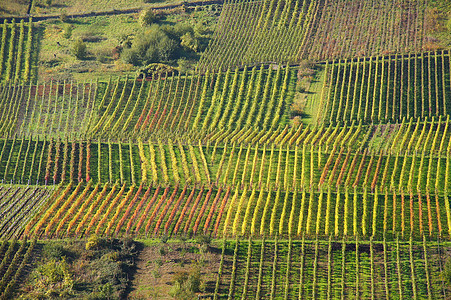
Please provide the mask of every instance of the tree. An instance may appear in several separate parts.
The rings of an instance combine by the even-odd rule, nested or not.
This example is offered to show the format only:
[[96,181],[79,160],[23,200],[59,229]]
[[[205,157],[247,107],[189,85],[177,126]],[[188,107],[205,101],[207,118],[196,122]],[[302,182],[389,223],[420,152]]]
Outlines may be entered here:
[[175,41],[166,36],[159,41],[159,46],[157,49],[158,55],[160,59],[160,60],[165,61],[169,60],[171,58],[177,47],[177,45]]
[[121,57],[126,63],[130,63],[134,65],[147,65],[151,63],[167,61],[171,59],[175,58],[175,54],[178,49],[178,43],[167,35],[158,25],[154,24],[147,30],[141,34],[137,35],[134,40],[131,47],[124,50]]
[[78,59],[82,60],[86,58],[87,54],[87,46],[81,39],[77,39],[74,43],[71,50],[73,55]]

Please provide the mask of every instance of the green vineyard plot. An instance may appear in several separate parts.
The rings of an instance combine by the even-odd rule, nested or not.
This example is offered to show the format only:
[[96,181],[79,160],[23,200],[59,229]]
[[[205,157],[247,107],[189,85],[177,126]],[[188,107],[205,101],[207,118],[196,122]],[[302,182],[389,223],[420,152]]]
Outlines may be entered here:
[[320,60],[320,61],[339,58],[367,57],[392,53],[408,53],[422,50],[424,46],[425,1],[333,1],[321,0],[317,1],[249,1],[244,2],[226,1],[212,42],[200,61],[199,65],[203,69],[223,69],[233,66],[240,66],[274,62],[297,63],[303,59]]
[[353,120],[361,120],[366,123],[378,123],[397,122],[411,118],[423,120],[428,118],[448,115],[449,100],[451,96],[449,63],[450,63],[448,51],[434,53],[428,52],[420,55],[395,57],[374,57],[367,60],[356,60],[346,63],[335,62],[326,65],[328,75],[324,87],[324,121],[335,123]]
[[[0,87],[4,99],[0,105],[4,108],[2,117],[5,122],[0,131],[4,137],[16,133],[42,137],[55,138],[73,137],[104,139],[108,138],[121,139],[128,137],[147,139],[168,136],[174,138],[188,137],[199,138],[209,133],[220,130],[236,133],[253,128],[268,129],[284,126],[288,121],[288,110],[292,100],[295,76],[294,69],[288,67],[275,69],[262,67],[242,70],[237,69],[212,74],[184,76],[171,74],[171,76],[157,75],[150,81],[133,78],[112,78],[107,82],[53,82],[36,85],[6,83]],[[284,89],[277,89],[281,83]]]
[[409,297],[416,298],[433,297],[442,298],[444,294],[449,293],[449,287],[444,285],[443,279],[438,275],[443,264],[441,251],[447,247],[446,243],[428,241],[414,242],[397,238],[393,241],[332,240],[308,240],[303,238],[299,240],[246,240],[224,241],[222,256],[214,299],[261,298],[271,299],[282,298],[313,298],[328,299],[356,297],[364,299],[391,297],[397,298]]
[[8,23],[6,19],[1,26],[0,66],[0,79],[3,81],[17,81],[21,80],[26,82],[34,78],[35,74],[34,65],[35,67],[36,53],[37,47],[35,42],[36,36],[34,35],[35,31],[31,18],[28,22],[21,21],[18,25],[13,18],[11,23]]

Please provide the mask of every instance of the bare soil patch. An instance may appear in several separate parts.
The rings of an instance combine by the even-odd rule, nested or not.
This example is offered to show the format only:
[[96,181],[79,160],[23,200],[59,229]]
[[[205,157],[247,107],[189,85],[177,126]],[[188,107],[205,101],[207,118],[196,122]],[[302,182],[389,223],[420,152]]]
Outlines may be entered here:
[[221,257],[221,253],[220,249],[214,246],[208,247],[196,243],[171,242],[167,243],[161,243],[154,245],[145,247],[140,253],[136,262],[137,268],[133,281],[132,290],[129,296],[130,299],[175,299],[173,295],[176,279],[184,273],[191,274],[199,270],[201,277],[201,288],[202,292],[197,293],[198,296],[205,296],[213,294]]

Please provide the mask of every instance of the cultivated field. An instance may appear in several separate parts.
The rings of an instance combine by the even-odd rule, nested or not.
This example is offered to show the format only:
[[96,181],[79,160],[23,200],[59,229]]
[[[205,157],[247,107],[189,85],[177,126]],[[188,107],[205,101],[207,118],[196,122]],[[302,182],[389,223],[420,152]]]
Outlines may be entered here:
[[[451,28],[446,3],[398,0],[265,0],[180,5],[155,15],[151,25],[142,24],[144,15],[124,14],[48,20],[32,10],[32,17],[4,21],[0,28],[0,293],[1,299],[36,297],[51,285],[56,297],[168,298],[191,299],[197,295],[218,299],[448,299],[451,294],[451,212],[449,194],[451,187],[451,70],[448,40]],[[116,274],[117,281],[91,281],[81,274],[85,273]],[[167,43],[172,54],[151,52],[155,36]],[[44,267],[59,269],[65,281],[48,282]],[[85,44],[86,56],[76,56],[75,44]],[[80,12],[79,2],[71,1],[66,10]],[[44,12],[63,12],[58,1]],[[103,2],[106,9],[122,5],[120,1]],[[122,267],[102,265],[98,260],[118,263]],[[116,23],[121,36],[111,33]],[[146,57],[140,66],[136,55]],[[194,289],[187,282],[200,283]]]

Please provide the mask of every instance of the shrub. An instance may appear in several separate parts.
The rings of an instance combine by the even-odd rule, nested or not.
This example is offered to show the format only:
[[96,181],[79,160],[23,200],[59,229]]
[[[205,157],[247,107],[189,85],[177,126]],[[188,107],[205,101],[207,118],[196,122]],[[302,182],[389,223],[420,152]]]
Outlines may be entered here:
[[153,10],[149,8],[147,8],[142,10],[139,16],[138,23],[139,21],[140,26],[144,27],[145,26],[151,25],[153,23],[157,20],[157,18]]
[[162,30],[171,37],[175,39],[177,39],[188,33],[194,34],[194,31],[192,26],[187,24],[182,23],[178,23],[174,25],[164,25],[160,26],[161,30]]
[[184,74],[191,73],[195,70],[196,62],[191,60],[183,59],[185,58],[181,58],[177,60],[177,63],[179,72],[183,73]]
[[48,259],[59,260],[65,255],[65,251],[63,246],[61,244],[53,243],[46,243],[43,247],[43,255]]
[[96,30],[91,29],[87,29],[89,30],[84,31],[79,34],[79,38],[84,42],[95,43],[105,40],[106,38],[102,36],[102,34]]
[[52,4],[52,0],[39,0],[38,2],[37,0],[37,5],[43,7],[50,7]]
[[167,61],[170,59],[174,58],[175,54],[178,49],[178,44],[175,40],[170,38],[158,25],[152,25],[148,30],[136,36],[130,48],[124,49],[121,56],[124,62],[136,65],[147,65],[154,62]]
[[164,244],[166,244],[168,242],[169,238],[167,235],[163,235],[160,239],[160,241]]
[[196,237],[196,241],[199,245],[199,249],[200,253],[204,254],[210,251],[211,237],[207,235],[200,235]]
[[191,51],[198,52],[199,48],[199,43],[198,39],[194,37],[194,36],[191,32],[187,32],[180,38],[181,40],[181,46],[186,50]]
[[115,46],[117,47],[113,48],[112,53],[112,58],[115,60],[119,59],[123,48],[122,46]]
[[68,20],[68,18],[66,14],[64,13],[62,13],[59,17],[59,21],[63,22],[67,22]]
[[100,238],[96,235],[93,235],[89,237],[85,247],[87,251],[88,250],[91,250],[98,249],[104,246],[105,242],[106,241]]
[[85,43],[80,39],[77,39],[74,43],[71,50],[72,50],[72,53],[77,59],[82,60],[86,58],[87,56],[87,47]]
[[292,121],[294,127],[296,127],[300,126],[302,122],[302,118],[299,116],[295,116]]
[[212,32],[210,28],[205,26],[205,25],[199,22],[199,23],[196,24],[193,29],[196,36],[199,37],[208,37]]
[[63,36],[64,38],[69,39],[72,35],[73,26],[70,24],[65,24],[63,32]]
[[98,291],[96,292],[94,292],[90,295],[89,299],[113,299],[113,296],[114,292],[112,284],[108,282],[108,283],[105,284],[98,287]]
[[208,235],[198,235],[196,238],[196,242],[201,245],[209,245],[211,242],[211,237]]
[[60,297],[65,298],[73,293],[73,288],[74,282],[72,278],[72,275],[69,270],[69,266],[64,260],[60,261],[51,260],[51,261],[47,263],[36,268],[33,274],[34,281],[34,285],[37,290],[36,292],[46,298],[56,298]]
[[100,48],[95,51],[94,54],[96,58],[96,60],[102,63],[108,63],[111,59],[111,52],[109,49],[105,48]]
[[170,293],[175,299],[193,299],[196,297],[195,293],[202,291],[202,280],[199,268],[195,270],[188,274],[187,272],[179,272],[174,275],[174,286]]

